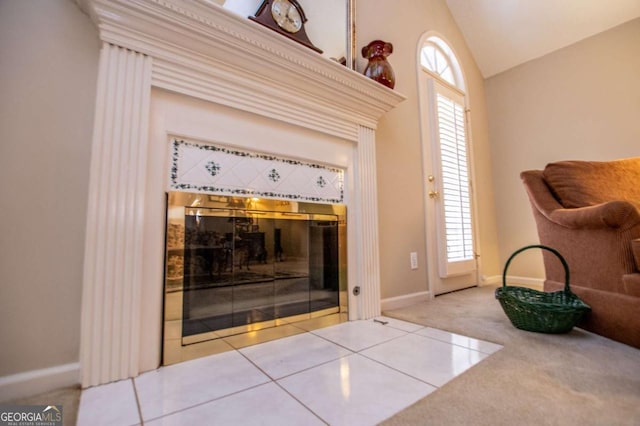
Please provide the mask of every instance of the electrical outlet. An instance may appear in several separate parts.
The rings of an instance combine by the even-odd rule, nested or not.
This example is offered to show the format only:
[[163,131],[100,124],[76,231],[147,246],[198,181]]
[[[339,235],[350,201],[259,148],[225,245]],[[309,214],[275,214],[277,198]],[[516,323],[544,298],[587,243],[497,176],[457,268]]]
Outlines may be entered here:
[[418,261],[417,252],[411,252],[410,255],[410,261],[411,269],[414,270],[418,269]]

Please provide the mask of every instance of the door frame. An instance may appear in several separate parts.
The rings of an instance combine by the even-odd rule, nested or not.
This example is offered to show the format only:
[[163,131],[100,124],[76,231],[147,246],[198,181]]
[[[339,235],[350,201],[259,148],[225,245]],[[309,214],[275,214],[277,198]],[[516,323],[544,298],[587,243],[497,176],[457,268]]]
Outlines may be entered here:
[[[464,71],[457,60],[458,56],[449,41],[441,34],[435,31],[428,31],[420,37],[417,47],[417,80],[420,121],[420,132],[422,157],[423,187],[423,197],[425,216],[425,243],[427,266],[428,289],[431,299],[439,294],[479,285],[481,266],[477,199],[472,129],[471,123],[469,94],[466,88],[466,77]],[[465,121],[467,142],[467,149],[470,185],[472,224],[473,246],[476,264],[475,272],[462,276],[466,277],[474,275],[474,283],[470,285],[455,283],[453,288],[442,291],[442,279],[439,273],[438,242],[437,238],[438,226],[436,222],[436,205],[429,196],[429,192],[434,188],[429,179],[429,175],[436,175],[433,164],[434,132],[437,125],[434,114],[431,113],[433,96],[430,87],[430,81],[442,84],[451,89],[464,94]],[[461,80],[462,88],[453,86],[433,73],[423,69],[420,60],[421,51],[427,40],[432,37],[437,37],[447,44],[457,68],[456,72]],[[444,278],[450,280],[453,278]]]

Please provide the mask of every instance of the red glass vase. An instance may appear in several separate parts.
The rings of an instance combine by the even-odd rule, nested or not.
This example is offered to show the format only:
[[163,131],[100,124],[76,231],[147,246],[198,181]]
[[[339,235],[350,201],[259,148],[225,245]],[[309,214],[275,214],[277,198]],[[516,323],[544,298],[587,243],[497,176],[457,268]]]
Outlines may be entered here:
[[379,40],[374,40],[366,46],[362,48],[362,55],[369,61],[364,71],[364,75],[392,89],[395,87],[395,77],[393,69],[386,59],[393,51],[393,44]]

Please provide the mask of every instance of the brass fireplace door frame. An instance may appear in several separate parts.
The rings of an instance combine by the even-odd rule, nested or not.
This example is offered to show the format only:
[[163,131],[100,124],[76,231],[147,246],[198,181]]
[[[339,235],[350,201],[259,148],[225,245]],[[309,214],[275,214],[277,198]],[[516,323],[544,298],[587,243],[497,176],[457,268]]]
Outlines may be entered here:
[[[343,314],[348,311],[347,281],[346,206],[341,204],[320,204],[316,203],[241,197],[180,192],[168,192],[167,197],[166,238],[165,251],[163,343],[162,364],[167,365],[234,349],[226,340],[230,337],[337,313]],[[232,211],[233,218],[258,216],[267,219],[312,220],[329,220],[338,222],[339,306],[303,314],[259,322],[183,337],[183,294],[184,276],[176,273],[174,256],[179,255],[184,256],[185,243],[184,239],[185,219],[186,210],[202,209],[204,215],[209,208],[219,211]],[[182,234],[176,235],[175,231],[182,228]]]

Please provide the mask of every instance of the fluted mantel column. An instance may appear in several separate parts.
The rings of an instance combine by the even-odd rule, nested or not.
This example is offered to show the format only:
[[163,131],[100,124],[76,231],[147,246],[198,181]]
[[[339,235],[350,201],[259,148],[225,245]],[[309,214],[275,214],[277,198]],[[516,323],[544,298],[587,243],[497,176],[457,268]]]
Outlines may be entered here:
[[104,43],[101,52],[91,159],[91,168],[84,267],[81,344],[82,385],[85,387],[136,376],[138,371],[140,320],[140,283],[142,256],[147,137],[148,132],[151,70],[151,57],[130,50]]
[[361,299],[356,303],[350,303],[350,306],[358,307],[357,318],[351,319],[369,319],[380,315],[380,285],[378,220],[376,164],[375,145],[375,130],[359,125],[357,149],[357,174],[355,191],[356,195],[355,206],[358,216],[354,224],[350,222],[349,226],[356,226],[357,237],[355,243],[357,247],[357,275],[361,292],[359,296],[353,296]]

